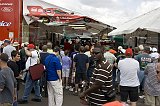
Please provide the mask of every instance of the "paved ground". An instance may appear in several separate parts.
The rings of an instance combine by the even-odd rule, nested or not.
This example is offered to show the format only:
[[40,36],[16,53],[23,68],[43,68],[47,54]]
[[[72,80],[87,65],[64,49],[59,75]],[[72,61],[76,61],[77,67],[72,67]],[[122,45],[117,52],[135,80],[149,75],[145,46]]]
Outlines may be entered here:
[[[80,104],[78,96],[73,96],[71,92],[65,90],[64,93],[64,101],[63,106],[79,106],[83,106],[81,105]],[[47,106],[47,102],[48,104],[47,99],[48,98],[43,98],[41,103],[38,103],[30,101],[29,102],[28,104],[22,104],[18,106]],[[20,95],[22,95],[22,91],[20,91]],[[31,100],[32,96],[32,94],[30,98]]]
[[[64,90],[64,101],[63,106],[83,106],[85,105],[81,105],[79,100],[78,96],[73,96],[71,92]],[[18,106],[47,106],[47,98],[43,98],[42,101],[43,102],[38,103],[30,101],[29,102],[28,104],[22,104]],[[142,103],[144,102],[140,99],[138,102],[138,105],[136,106],[146,106]],[[22,92],[22,87],[19,93],[20,95],[21,98]],[[31,95],[30,100],[31,98],[31,97],[34,95]]]

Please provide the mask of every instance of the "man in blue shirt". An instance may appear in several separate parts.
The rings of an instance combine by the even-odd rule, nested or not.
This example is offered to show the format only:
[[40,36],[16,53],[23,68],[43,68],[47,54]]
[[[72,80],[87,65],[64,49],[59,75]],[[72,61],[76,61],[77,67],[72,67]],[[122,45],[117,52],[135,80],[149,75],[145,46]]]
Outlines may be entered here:
[[46,57],[45,61],[45,65],[47,72],[47,80],[48,96],[48,103],[49,105],[47,106],[62,106],[63,100],[63,89],[62,84],[61,71],[62,67],[60,61],[57,57],[58,54],[59,56],[59,51],[60,51],[59,47],[55,47],[53,51],[53,54],[50,54],[50,55]]

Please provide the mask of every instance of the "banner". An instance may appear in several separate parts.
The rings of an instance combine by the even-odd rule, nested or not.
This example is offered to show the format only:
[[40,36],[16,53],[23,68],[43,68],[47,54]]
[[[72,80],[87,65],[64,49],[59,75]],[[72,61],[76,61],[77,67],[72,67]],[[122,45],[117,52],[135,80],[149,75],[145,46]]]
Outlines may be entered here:
[[12,36],[10,36],[12,31],[13,34],[14,32],[14,37],[13,35],[14,39],[16,38],[17,40],[19,36],[20,26],[20,13],[21,15],[20,10],[21,9],[20,5],[21,0],[0,0],[0,16],[1,14],[0,19],[0,40],[8,39],[8,38]]
[[[76,15],[68,13],[60,9],[56,8],[47,8],[45,9],[40,6],[27,6],[27,8],[29,11],[28,17],[29,16],[39,17],[39,20],[47,20],[47,21],[45,22],[52,23],[62,23],[73,22],[77,20],[78,18],[79,20],[85,18],[82,16]],[[48,18],[50,20],[48,21]],[[43,22],[45,21],[40,21]]]

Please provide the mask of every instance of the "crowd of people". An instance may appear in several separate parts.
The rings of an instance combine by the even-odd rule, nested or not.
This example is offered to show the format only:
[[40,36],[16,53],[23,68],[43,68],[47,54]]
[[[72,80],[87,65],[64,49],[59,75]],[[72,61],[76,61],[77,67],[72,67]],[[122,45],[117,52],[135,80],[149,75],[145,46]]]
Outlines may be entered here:
[[[52,43],[48,42],[47,44],[42,46],[42,51],[33,44],[30,44],[26,42],[21,44],[21,49],[18,50],[9,40],[4,40],[3,48],[1,48],[0,61],[0,105],[5,106],[17,106],[19,102],[19,104],[27,104],[29,96],[33,88],[35,96],[31,100],[35,102],[42,102],[42,92],[48,92],[48,106],[62,106],[63,102],[63,90],[65,89],[71,91],[74,95],[79,97],[82,104],[92,106],[113,106],[110,104],[105,104],[117,100],[116,93],[120,95],[120,102],[114,102],[122,106],[128,106],[126,105],[136,106],[139,98],[143,98],[146,105],[151,106],[160,106],[160,56],[157,49],[154,47],[145,46],[141,45],[138,47],[133,48],[131,47],[124,48],[120,45],[115,51],[111,46],[107,45],[103,46],[98,43],[96,44],[90,44],[82,45],[79,43],[72,45],[75,50],[71,50],[70,45],[58,46],[53,47]],[[45,71],[41,78],[37,80],[32,80],[29,70],[30,67],[40,63],[45,66]],[[20,87],[22,81],[26,82],[25,83],[24,91],[22,97],[17,98]]]

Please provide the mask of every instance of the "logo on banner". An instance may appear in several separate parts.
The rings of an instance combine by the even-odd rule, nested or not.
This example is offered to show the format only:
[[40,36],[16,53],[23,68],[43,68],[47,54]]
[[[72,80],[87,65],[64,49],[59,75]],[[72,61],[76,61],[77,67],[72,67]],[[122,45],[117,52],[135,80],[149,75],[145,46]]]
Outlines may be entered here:
[[34,7],[32,7],[31,10],[31,12],[43,12],[43,9]]
[[2,6],[1,11],[6,12],[12,12],[13,10],[13,8],[9,7],[3,7]]
[[12,3],[0,3],[1,6],[12,6],[14,4]]
[[0,26],[10,26],[11,24],[11,22],[0,21]]

